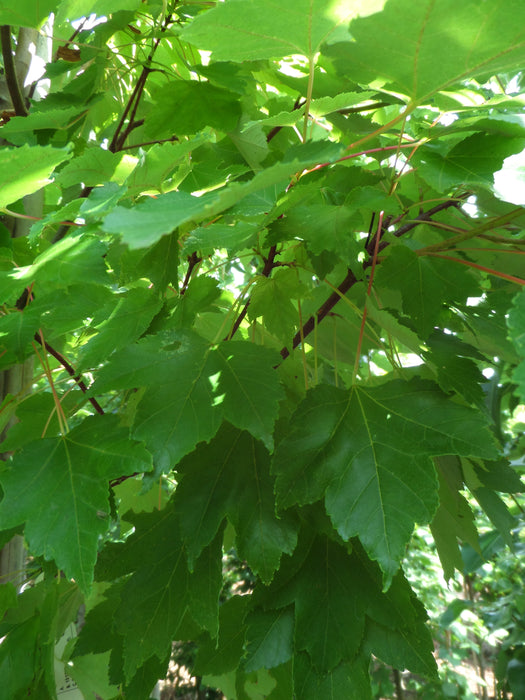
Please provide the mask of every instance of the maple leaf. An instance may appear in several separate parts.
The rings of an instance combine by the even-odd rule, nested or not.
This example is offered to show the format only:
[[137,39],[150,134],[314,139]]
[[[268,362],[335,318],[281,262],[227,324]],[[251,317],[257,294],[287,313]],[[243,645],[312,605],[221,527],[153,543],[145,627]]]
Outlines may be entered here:
[[313,389],[293,416],[288,434],[276,449],[272,470],[276,475],[277,502],[280,507],[310,503],[324,499],[327,511],[336,529],[345,540],[358,535],[370,557],[378,561],[388,583],[397,570],[415,522],[429,522],[438,505],[438,483],[430,456],[444,454],[473,455],[490,458],[497,455],[497,445],[488,430],[486,416],[475,410],[455,403],[430,382],[415,380],[408,382],[395,380],[374,388],[355,387],[350,391],[324,386]]
[[109,481],[116,477],[151,470],[151,456],[139,443],[130,439],[128,429],[119,427],[117,416],[106,415],[89,418],[66,435],[32,442],[13,458],[8,468],[0,474],[0,481],[4,494],[0,507],[0,528],[5,529],[26,522],[25,535],[33,553],[55,561],[59,569],[75,580],[83,591],[87,592],[92,582],[99,537],[106,532],[109,522]]

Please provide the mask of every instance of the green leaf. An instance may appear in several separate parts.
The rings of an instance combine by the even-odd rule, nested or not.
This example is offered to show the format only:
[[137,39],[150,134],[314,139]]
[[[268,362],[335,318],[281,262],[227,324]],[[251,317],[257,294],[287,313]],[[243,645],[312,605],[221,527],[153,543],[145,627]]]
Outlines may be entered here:
[[449,580],[454,574],[454,569],[463,572],[463,562],[458,541],[469,543],[475,550],[479,550],[478,534],[474,521],[473,513],[467,501],[459,491],[463,486],[460,459],[448,456],[435,458],[439,483],[439,505],[431,524],[431,529],[443,569],[445,579]]
[[429,148],[414,157],[414,162],[419,166],[421,175],[430,185],[438,190],[447,192],[458,186],[479,186],[492,190],[494,180],[494,172],[501,167],[505,158],[523,149],[525,142],[522,138],[508,138],[503,136],[487,134],[474,134],[461,142],[444,155],[434,152]]
[[35,283],[35,289],[41,293],[42,285],[46,290],[62,288],[83,282],[87,284],[106,284],[108,280],[104,257],[107,247],[93,236],[70,235],[49,248],[37,257],[32,265],[19,271],[17,276],[27,284]]
[[286,0],[278,4],[273,0],[243,0],[223,4],[199,16],[182,33],[182,37],[199,48],[212,51],[213,61],[228,60],[238,62],[268,58],[276,58],[297,54],[313,57],[322,43],[330,40],[338,30],[348,37],[345,27],[350,18],[358,14],[358,9],[348,9],[348,4],[340,0],[330,0],[326,2],[319,0]]
[[121,154],[111,152],[101,148],[92,147],[87,149],[83,154],[70,161],[60,172],[57,177],[58,182],[63,186],[67,187],[81,183],[85,186],[89,187],[93,187],[111,179],[118,165],[122,158]]
[[178,143],[156,143],[143,155],[135,168],[126,181],[129,194],[139,194],[149,190],[155,190],[162,193],[164,191],[169,178],[179,166],[191,158],[191,152],[210,139],[210,134],[203,133],[192,139]]
[[205,216],[205,212],[207,199],[193,196],[185,192],[170,192],[155,199],[149,198],[130,209],[119,206],[115,207],[104,219],[104,228],[108,233],[121,234],[125,243],[132,249],[150,247],[163,236],[171,233],[180,225],[196,218]]
[[501,492],[508,493],[520,493],[523,489],[523,483],[516,470],[510,465],[506,459],[501,459],[497,461],[492,461],[484,460],[481,464],[474,463],[475,471],[481,483],[490,489]]
[[0,24],[20,26],[23,27],[38,27],[44,19],[48,17],[50,13],[55,11],[58,4],[58,0],[40,0],[36,3],[35,0],[22,0],[14,5],[10,0],[0,0]]
[[25,116],[11,118],[8,123],[2,126],[2,136],[8,141],[16,145],[23,145],[29,140],[31,143],[36,142],[36,136],[32,133],[44,130],[51,130],[66,129],[71,126],[72,122],[85,108],[82,104],[77,106],[65,107],[58,109],[51,109],[38,112],[31,112]]
[[142,345],[136,348],[131,347],[114,357],[115,368],[122,376],[126,371],[125,384],[130,388],[153,383],[146,391],[138,407],[133,434],[137,439],[143,440],[154,456],[157,470],[168,471],[176,465],[184,455],[192,451],[197,443],[210,440],[215,434],[222,420],[221,400],[215,395],[213,379],[216,371],[210,367],[208,358],[209,348],[201,341],[192,340],[189,344],[183,345],[178,352],[170,354],[161,353],[153,360],[151,353],[157,344]]
[[113,310],[108,317],[97,326],[97,334],[83,347],[80,362],[82,368],[96,365],[107,357],[115,350],[119,350],[133,342],[145,332],[153,318],[162,306],[162,301],[148,289],[136,288],[119,295],[115,295],[116,300]]
[[38,617],[32,617],[19,626],[6,636],[0,647],[0,672],[2,676],[4,692],[11,698],[20,698],[29,693],[33,687],[36,665],[39,660],[37,653],[37,641],[39,629],[39,621]]
[[[192,575],[187,569],[185,550],[180,538],[176,511],[171,502],[163,511],[134,516],[135,532],[124,545],[114,547],[109,555],[112,559],[117,552],[120,560],[118,565],[123,571],[131,569],[133,573],[123,586],[120,603],[116,613],[116,624],[118,632],[124,636],[124,671],[127,679],[131,680],[137,669],[154,654],[160,661],[166,657],[171,640],[175,638],[186,611],[203,627],[216,636],[218,625],[218,598],[222,582],[221,567],[221,537],[216,538],[215,542],[205,549],[197,561]],[[144,586],[147,581],[148,593],[144,596]]]
[[276,516],[273,489],[273,481],[269,473],[269,454],[263,446],[247,433],[241,433],[226,425],[209,445],[202,445],[178,465],[183,477],[175,496],[181,527],[191,566],[204,547],[212,540],[225,517],[229,518],[236,529],[239,555],[245,559],[252,570],[265,581],[270,581],[283,553],[292,553],[296,543],[296,526],[293,519],[285,514],[281,519]]
[[[284,191],[293,175],[318,160],[333,161],[342,153],[342,147],[329,141],[303,145],[291,152],[289,160],[267,168],[246,182],[234,183],[216,192],[210,192],[201,196],[193,196],[183,191],[172,192],[141,202],[130,209],[120,206],[115,207],[104,219],[104,231],[122,235],[124,242],[132,248],[143,248],[153,244],[161,237],[170,233],[182,224],[192,221],[197,222],[216,215],[233,206],[248,196],[275,185],[279,185],[270,203],[266,200],[262,211],[267,211],[276,200],[279,193]],[[253,206],[249,212],[253,216]],[[258,207],[255,213],[261,213]]]
[[358,255],[363,249],[363,245],[354,238],[352,230],[355,226],[355,213],[350,207],[324,205],[301,206],[295,207],[289,212],[281,225],[273,226],[273,231],[287,233],[286,238],[299,238],[307,242],[309,250],[317,255],[327,250],[336,253],[341,260],[351,267],[357,264]]
[[90,0],[87,2],[84,0],[62,0],[57,18],[59,22],[66,20],[77,19],[94,14],[98,16],[109,16],[113,13],[124,10],[131,11],[140,7],[140,0]]
[[76,658],[74,663],[68,664],[67,671],[68,675],[73,678],[84,697],[94,696],[107,697],[114,697],[118,692],[118,687],[110,684],[108,678],[108,668],[110,653],[106,652],[98,655],[91,654]]
[[48,146],[30,146],[24,145],[18,148],[2,148],[0,152],[0,208],[5,207],[24,196],[35,192],[51,182],[50,176],[57,165],[69,159],[71,155],[68,148],[59,149]]
[[184,81],[179,81],[170,84],[168,89],[164,86],[155,91],[152,97],[153,101],[152,110],[146,120],[146,132],[151,138],[158,139],[167,138],[174,134],[178,136],[193,134],[207,127],[228,132],[234,130],[241,115],[241,107],[238,100],[238,96],[227,90],[212,85],[208,82]]
[[271,278],[260,276],[253,288],[248,313],[251,320],[262,316],[269,332],[274,334],[278,339],[288,345],[294,334],[299,319],[298,312],[290,299],[299,298],[305,295],[305,289],[301,283],[295,270],[290,268],[276,271]]
[[420,629],[391,630],[370,620],[367,625],[367,632],[364,647],[366,651],[373,654],[384,662],[400,670],[407,669],[412,672],[428,677],[437,677],[437,669],[436,662],[433,656],[433,643],[429,632],[425,628],[423,635]]
[[107,531],[109,507],[108,480],[124,475],[149,470],[150,456],[136,442],[129,440],[126,429],[118,429],[118,419],[114,416],[90,417],[66,436],[32,442],[12,459],[11,468],[0,474],[4,497],[0,504],[0,529],[9,528],[25,521],[25,535],[32,551],[36,554],[55,561],[58,567],[75,580],[84,592],[91,586],[99,536]]
[[273,428],[278,410],[278,403],[285,396],[274,368],[280,359],[278,353],[273,350],[242,341],[228,341],[219,344],[211,357],[211,369],[214,373],[211,381],[216,383],[217,404],[222,403],[224,415],[227,420],[240,429],[249,431],[254,437],[263,441],[269,450],[273,448]]
[[157,289],[165,290],[168,285],[176,285],[178,281],[179,249],[179,244],[177,236],[173,235],[164,237],[145,254],[138,266],[139,273],[141,272],[150,279]]
[[[272,431],[282,393],[277,375],[273,369],[278,360],[278,354],[274,351],[242,341],[231,341],[213,349],[196,335],[180,335],[180,346],[175,350],[158,352],[157,340],[149,338],[117,354],[101,373],[92,391],[96,393],[111,388],[133,388],[139,386],[148,386],[139,404],[133,433],[135,437],[144,441],[155,457],[159,470],[168,470],[179,462],[182,457],[193,449],[198,442],[211,440],[224,417],[241,429],[248,430],[272,446]],[[258,396],[262,386],[265,394]]]
[[306,653],[294,655],[294,687],[297,696],[304,700],[317,700],[321,698],[328,700],[340,700],[340,698],[358,698],[362,700],[368,700],[372,698],[368,668],[369,662],[365,655],[359,656],[351,662],[343,662],[329,673],[319,673]]
[[380,79],[392,89],[420,102],[436,92],[455,85],[468,78],[487,78],[500,72],[512,71],[525,62],[525,34],[516,28],[523,17],[523,5],[517,0],[503,4],[496,0],[481,5],[475,0],[466,0],[459,5],[452,0],[419,3],[416,7],[411,0],[389,0],[381,13],[353,21],[350,28],[353,42],[340,43],[334,47],[337,68],[346,75],[358,75],[362,85]]
[[278,611],[262,611],[256,610],[249,614],[246,622],[247,626],[247,658],[245,662],[245,670],[250,671],[262,668],[271,669],[289,660],[293,654],[293,643],[294,615],[292,609],[286,608]]
[[359,576],[348,555],[341,547],[326,539],[319,539],[312,547],[303,568],[301,580],[297,583],[295,609],[296,618],[295,641],[297,649],[307,651],[314,667],[322,672],[333,670],[342,660],[350,660],[357,654],[362,642],[365,623],[364,608],[360,594],[361,588]]
[[236,669],[243,653],[245,631],[244,627],[244,619],[246,615],[248,604],[248,598],[241,596],[233,596],[222,604],[219,611],[219,630],[218,639],[214,640],[208,635],[199,644],[195,662],[195,670],[200,675],[208,674],[219,675]]
[[520,358],[523,358],[518,366],[514,371],[513,376],[514,381],[518,384],[519,391],[523,401],[525,401],[525,292],[523,291],[515,296],[512,307],[508,315],[507,322],[509,332],[509,336],[513,343]]
[[230,225],[221,223],[211,224],[206,227],[196,227],[190,234],[184,243],[184,252],[189,253],[197,250],[206,255],[211,253],[216,249],[225,249],[231,252],[235,252],[252,246],[256,241],[262,224],[242,221],[237,221]]
[[324,499],[327,511],[340,535],[345,539],[358,535],[371,558],[378,561],[384,573],[387,586],[398,567],[415,522],[429,522],[438,505],[436,476],[428,456],[444,454],[484,455],[489,458],[497,453],[497,447],[487,428],[486,419],[481,413],[452,402],[430,382],[412,380],[411,382],[393,381],[375,388],[355,388],[349,392],[322,385],[311,391],[292,419],[286,438],[277,446],[272,470],[276,475],[277,500],[281,507],[309,503]]
[[493,491],[485,487],[474,489],[473,494],[479,504],[502,537],[505,542],[509,547],[513,547],[513,541],[512,532],[516,525],[516,519],[509,511],[503,500]]
[[191,328],[195,321],[196,315],[202,312],[210,310],[214,308],[214,304],[220,296],[221,291],[216,280],[205,275],[193,277],[183,295],[179,299],[172,317],[175,326],[179,328]]
[[16,408],[17,421],[10,426],[5,439],[0,445],[3,452],[9,452],[45,435],[50,436],[56,435],[59,430],[58,421],[55,412],[55,402],[51,392],[46,392],[29,396],[20,404]]
[[475,296],[479,291],[475,279],[467,269],[451,261],[419,256],[406,246],[399,245],[392,248],[382,264],[378,268],[376,275],[377,284],[393,289],[400,289],[403,301],[403,311],[407,314],[422,337],[426,338],[432,332],[444,303],[465,301],[470,296]]
[[13,584],[9,582],[7,582],[0,585],[0,619],[3,619],[5,613],[8,609],[16,607],[17,603],[17,592]]

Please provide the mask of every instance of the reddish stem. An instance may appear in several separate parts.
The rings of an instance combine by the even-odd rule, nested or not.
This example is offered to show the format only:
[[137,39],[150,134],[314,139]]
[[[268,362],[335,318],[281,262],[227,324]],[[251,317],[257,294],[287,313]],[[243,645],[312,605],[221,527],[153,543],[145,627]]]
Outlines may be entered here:
[[442,258],[456,262],[460,264],[480,270],[492,275],[512,282],[525,287],[525,280],[487,267],[477,264],[467,260],[463,260],[455,257],[443,254],[431,252],[427,252],[425,255]]

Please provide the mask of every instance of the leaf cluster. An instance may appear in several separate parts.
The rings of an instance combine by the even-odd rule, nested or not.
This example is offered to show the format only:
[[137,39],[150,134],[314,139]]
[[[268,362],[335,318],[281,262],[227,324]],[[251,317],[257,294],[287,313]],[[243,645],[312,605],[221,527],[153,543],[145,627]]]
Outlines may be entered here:
[[[519,493],[521,465],[510,461],[505,422],[525,400],[524,201],[501,178],[522,178],[521,154],[525,148],[520,74],[525,68],[525,12],[519,2],[377,0],[367,4],[337,0],[228,0],[222,3],[62,1],[0,3],[0,25],[38,28],[53,35],[53,58],[44,65],[45,95],[28,97],[28,114],[6,113],[1,131],[0,368],[5,378],[33,357],[35,375],[20,391],[3,382],[0,528],[6,540],[21,531],[31,557],[31,585],[16,597],[10,584],[1,585],[0,671],[13,697],[55,697],[52,648],[85,604],[86,622],[63,656],[84,694],[142,700],[166,670],[173,640],[196,643],[195,672],[231,698],[371,698],[370,658],[431,678],[437,674],[426,613],[407,581],[402,565],[415,526],[429,524],[447,580],[463,569],[460,547],[465,543],[481,554],[469,492],[508,542],[516,521],[498,493]],[[248,595],[224,595],[223,552],[233,548],[254,582]],[[12,95],[14,78],[4,57],[4,82]],[[41,212],[34,218],[29,205],[41,196]]]

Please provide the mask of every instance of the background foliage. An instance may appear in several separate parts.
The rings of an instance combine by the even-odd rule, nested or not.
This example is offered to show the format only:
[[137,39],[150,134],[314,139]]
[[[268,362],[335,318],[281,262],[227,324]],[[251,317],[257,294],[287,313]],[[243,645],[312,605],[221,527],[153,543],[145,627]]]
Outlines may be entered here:
[[[525,10],[519,1],[389,0],[232,0],[217,2],[0,1],[4,74],[1,138],[0,360],[3,378],[0,527],[3,545],[23,533],[29,556],[22,594],[16,595],[11,569],[0,587],[0,673],[10,698],[55,698],[54,645],[81,612],[86,621],[63,655],[84,695],[143,700],[166,673],[173,642],[185,642],[194,673],[229,698],[370,698],[381,691],[380,663],[426,680],[426,697],[453,697],[446,677],[437,673],[435,646],[446,648],[446,631],[480,595],[487,602],[473,646],[488,632],[506,631],[497,666],[499,696],[520,695],[524,680],[523,599],[514,569],[520,549],[522,443],[520,422],[525,414],[525,321],[522,72],[525,67]],[[466,575],[469,585],[438,622],[427,618],[430,596],[417,573],[437,554],[446,581]],[[51,49],[34,84],[18,71],[27,28]],[[231,557],[240,564],[243,587],[232,586]],[[508,573],[491,585],[489,561]]]

